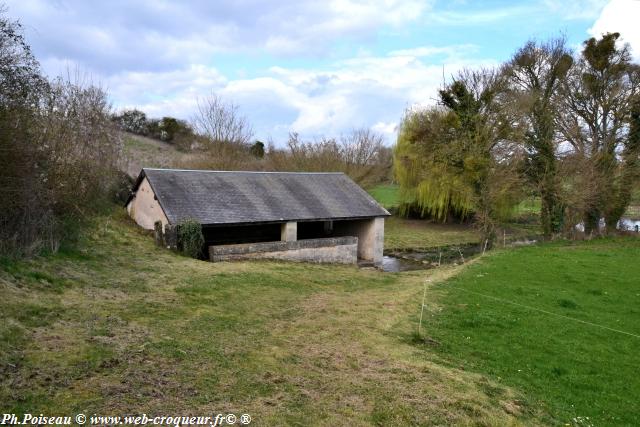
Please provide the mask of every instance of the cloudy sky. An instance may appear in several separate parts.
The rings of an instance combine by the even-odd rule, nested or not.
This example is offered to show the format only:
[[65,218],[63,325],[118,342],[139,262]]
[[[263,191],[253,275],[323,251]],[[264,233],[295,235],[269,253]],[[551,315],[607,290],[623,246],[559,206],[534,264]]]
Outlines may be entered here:
[[28,39],[47,74],[52,76],[77,68],[108,89],[115,109],[138,107],[154,118],[166,115],[190,119],[198,99],[213,92],[239,105],[256,130],[256,138],[282,144],[291,130],[308,138],[340,134],[356,127],[369,127],[386,134],[390,143],[395,139],[395,128],[406,106],[431,103],[443,78],[464,67],[491,66],[505,60],[530,37],[543,38],[565,34],[570,44],[577,48],[584,39],[608,31],[619,31],[635,50],[635,60],[640,59],[640,0],[532,0],[528,1],[490,0],[386,0],[372,1],[350,0],[249,0],[213,1],[113,0],[101,2],[78,0],[0,0],[6,2],[9,15],[22,21]]

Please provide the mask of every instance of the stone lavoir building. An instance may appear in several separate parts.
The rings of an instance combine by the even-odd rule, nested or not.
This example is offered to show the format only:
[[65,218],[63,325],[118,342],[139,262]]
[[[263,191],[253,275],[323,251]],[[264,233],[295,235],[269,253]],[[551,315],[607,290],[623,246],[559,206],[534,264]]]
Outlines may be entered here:
[[313,262],[352,263],[362,261],[378,264],[383,260],[384,217],[390,215],[373,198],[343,173],[254,172],[162,169],[144,168],[139,175],[126,205],[129,215],[143,228],[165,233],[189,218],[201,223],[209,260],[214,261],[254,258],[266,258]]

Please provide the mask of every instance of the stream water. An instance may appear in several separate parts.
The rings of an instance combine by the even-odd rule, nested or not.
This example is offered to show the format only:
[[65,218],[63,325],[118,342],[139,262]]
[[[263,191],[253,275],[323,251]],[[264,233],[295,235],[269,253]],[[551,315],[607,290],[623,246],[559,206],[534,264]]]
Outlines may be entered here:
[[[462,263],[466,261],[482,251],[481,245],[477,244],[472,244],[468,245],[443,247],[423,250],[397,251],[390,251],[384,255],[381,267],[384,272],[397,272],[428,269],[437,267],[441,265]],[[633,219],[624,217],[618,222],[618,229],[626,231],[640,232],[640,219]],[[525,239],[508,243],[508,245],[515,246],[529,245],[536,242],[536,240]],[[583,224],[577,224],[576,229],[583,230]],[[601,220],[602,226],[604,228],[604,220]]]
[[638,232],[640,231],[640,219],[622,218],[618,223],[618,228],[621,230],[631,231]]
[[[620,219],[617,225],[617,229],[620,230],[625,231],[640,232],[640,219],[635,219],[624,217]],[[580,223],[575,226],[577,231],[584,232],[584,223]],[[600,218],[599,228],[604,229],[605,227],[605,222],[604,218]]]
[[392,251],[384,255],[381,268],[384,272],[397,272],[415,270],[421,270],[433,268],[447,264],[455,264],[464,262],[480,252],[481,248],[479,244],[471,244],[473,245],[454,246],[411,251]]

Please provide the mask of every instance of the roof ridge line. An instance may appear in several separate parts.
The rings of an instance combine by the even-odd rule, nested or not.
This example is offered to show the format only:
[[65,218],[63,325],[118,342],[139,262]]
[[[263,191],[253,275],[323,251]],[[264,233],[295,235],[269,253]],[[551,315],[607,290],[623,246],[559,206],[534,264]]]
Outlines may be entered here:
[[158,168],[154,168],[142,167],[143,170],[168,171],[177,172],[195,172],[218,173],[235,173],[258,174],[312,174],[319,175],[323,174],[327,175],[331,174],[340,175],[345,175],[344,172],[306,172],[284,171],[250,171],[228,170],[211,170],[189,169]]

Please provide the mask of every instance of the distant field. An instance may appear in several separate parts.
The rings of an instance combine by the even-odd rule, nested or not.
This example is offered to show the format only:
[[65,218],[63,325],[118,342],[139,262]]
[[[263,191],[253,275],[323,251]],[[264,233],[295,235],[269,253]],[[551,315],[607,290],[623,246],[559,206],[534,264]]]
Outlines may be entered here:
[[531,197],[522,201],[516,206],[515,211],[515,216],[528,215],[540,215],[540,206],[541,206],[539,197]]
[[[540,215],[541,203],[539,197],[533,197],[523,200],[516,208],[515,213],[516,217],[522,216]],[[636,193],[632,199],[631,204],[626,211],[625,215],[631,218],[636,219],[640,218],[640,196]]]
[[369,193],[384,207],[388,209],[391,208],[399,206],[398,188],[399,189],[398,185],[392,184],[382,184],[369,189]]
[[[371,195],[382,205],[386,208],[392,208],[398,206],[400,202],[399,193],[399,186],[396,184],[381,184],[368,190]],[[524,214],[539,214],[540,210],[540,199],[536,197],[532,197],[522,201],[516,208],[515,211],[516,216]]]
[[[385,250],[402,250],[428,248],[439,246],[461,245],[475,243],[479,243],[480,235],[470,224],[439,223],[434,221],[402,218],[394,215],[385,220]],[[497,244],[505,239],[508,241],[534,235],[539,234],[539,227],[535,224],[523,224],[514,222],[504,225],[505,231],[499,230]],[[384,184],[370,189],[369,193],[387,209],[397,207],[399,203],[398,186],[391,184]],[[520,203],[516,210],[516,216],[535,215],[539,214],[539,199],[529,199]]]
[[450,224],[442,224],[424,220],[418,220],[408,219],[392,216],[385,219],[385,250],[412,249],[429,248],[437,246],[444,246],[466,244],[479,242],[480,238],[479,233],[468,225]]
[[[422,220],[407,219],[396,216],[392,216],[385,219],[385,250],[395,250],[429,248],[437,246],[444,246],[479,242],[479,234],[468,226],[455,224],[441,224],[430,221]],[[370,189],[369,193],[382,205],[388,209],[397,207],[399,203],[398,191],[399,187],[394,184],[383,184]]]
[[625,215],[633,219],[640,219],[640,204],[638,205],[629,206],[629,207],[626,212]]
[[525,397],[523,404],[533,406],[540,405],[568,425],[637,425],[640,412],[640,378],[637,374],[640,363],[640,266],[640,239],[619,240],[595,240],[576,244],[558,243],[499,252],[480,260],[459,275],[433,288],[437,303],[431,304],[425,328],[434,345],[427,346],[439,354],[446,363],[466,370],[477,371],[524,391]]

